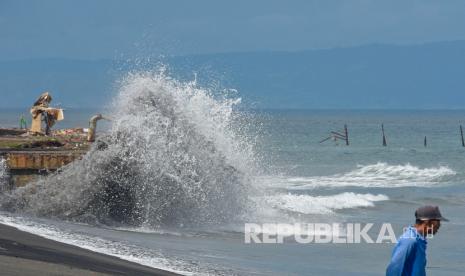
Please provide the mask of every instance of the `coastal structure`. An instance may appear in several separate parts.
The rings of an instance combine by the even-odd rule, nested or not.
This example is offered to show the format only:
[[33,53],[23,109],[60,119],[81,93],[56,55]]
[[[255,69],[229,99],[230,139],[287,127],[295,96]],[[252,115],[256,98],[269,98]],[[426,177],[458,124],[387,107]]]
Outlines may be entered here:
[[[6,159],[6,166],[9,173],[9,188],[22,186],[42,175],[46,175],[57,170],[63,166],[68,164],[81,157],[89,150],[90,143],[95,141],[96,133],[97,121],[104,118],[101,114],[97,114],[90,119],[88,129],[81,128],[67,129],[52,131],[52,127],[56,121],[60,121],[64,119],[63,110],[59,108],[55,108],[49,107],[52,97],[49,92],[44,92],[40,96],[34,103],[30,111],[32,118],[31,129],[22,128],[26,124],[23,116],[21,116],[20,123],[20,129],[0,129],[0,158]],[[44,122],[45,128],[41,127]]]
[[63,166],[68,164],[81,157],[88,151],[90,144],[87,140],[87,131],[81,128],[73,129],[53,131],[50,136],[30,136],[26,130],[12,129],[0,129],[0,158],[6,159],[6,164],[9,176],[9,188],[22,186],[42,175],[46,175],[57,170]]

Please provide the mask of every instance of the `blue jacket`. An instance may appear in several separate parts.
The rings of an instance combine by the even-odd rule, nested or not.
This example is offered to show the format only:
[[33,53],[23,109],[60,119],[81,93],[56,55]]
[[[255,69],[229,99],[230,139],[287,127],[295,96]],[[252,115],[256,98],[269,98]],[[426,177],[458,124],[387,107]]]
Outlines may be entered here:
[[416,228],[410,226],[399,239],[398,242],[393,251],[391,261],[386,270],[386,276],[422,276],[426,275],[425,269],[426,265],[426,252],[427,242],[425,238],[417,232]]

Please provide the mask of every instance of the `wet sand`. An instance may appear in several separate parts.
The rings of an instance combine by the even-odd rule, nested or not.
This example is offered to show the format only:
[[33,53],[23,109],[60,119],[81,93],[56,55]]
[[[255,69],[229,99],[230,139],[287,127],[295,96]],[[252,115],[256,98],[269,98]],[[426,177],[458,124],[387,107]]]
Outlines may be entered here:
[[74,246],[50,240],[25,232],[19,230],[13,227],[0,224],[0,271],[1,275],[107,275],[179,275],[173,273],[141,265],[110,256],[97,253]]

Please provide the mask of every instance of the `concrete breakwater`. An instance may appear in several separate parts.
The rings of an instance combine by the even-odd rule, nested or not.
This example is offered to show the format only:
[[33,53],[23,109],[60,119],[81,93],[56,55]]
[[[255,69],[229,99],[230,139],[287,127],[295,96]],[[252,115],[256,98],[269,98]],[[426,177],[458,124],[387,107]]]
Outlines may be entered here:
[[68,164],[81,157],[88,151],[90,145],[86,140],[86,135],[82,129],[62,130],[55,131],[52,136],[28,136],[25,131],[14,129],[0,129],[0,158],[4,158],[8,172],[8,188],[13,188],[22,186],[42,175],[46,175],[57,170],[63,166]]

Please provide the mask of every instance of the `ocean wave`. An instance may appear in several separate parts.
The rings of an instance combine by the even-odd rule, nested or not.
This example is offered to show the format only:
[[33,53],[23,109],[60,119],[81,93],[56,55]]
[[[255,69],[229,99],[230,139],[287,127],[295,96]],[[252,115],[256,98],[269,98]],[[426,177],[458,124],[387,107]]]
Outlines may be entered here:
[[389,200],[389,198],[385,195],[380,194],[376,195],[370,194],[360,194],[349,192],[327,196],[294,195],[296,194],[281,194],[264,197],[264,201],[270,206],[276,209],[306,214],[330,214],[337,210],[365,207],[373,207],[375,202]]
[[404,165],[392,165],[380,162],[380,163],[362,166],[361,164],[354,170],[350,172],[342,174],[338,174],[330,176],[304,177],[297,177],[287,178],[286,181],[289,189],[308,189],[322,187],[344,187],[348,186],[361,187],[383,187],[390,188],[416,186],[426,187],[430,187],[446,181],[458,173],[446,166],[442,166],[427,168],[419,168],[408,163]]
[[237,127],[233,122],[244,121],[241,113],[233,111],[241,99],[231,99],[224,95],[216,95],[210,90],[198,87],[195,82],[182,82],[173,79],[161,72],[141,72],[127,75],[123,80],[112,110],[112,123],[110,131],[96,142],[85,156],[63,168],[62,172],[54,174],[16,190],[0,199],[0,205],[6,210],[23,212],[34,215],[87,222],[95,222],[113,225],[149,225],[153,227],[219,224],[233,220],[247,209],[248,191],[254,176],[255,156],[252,142],[240,130],[246,122]]

